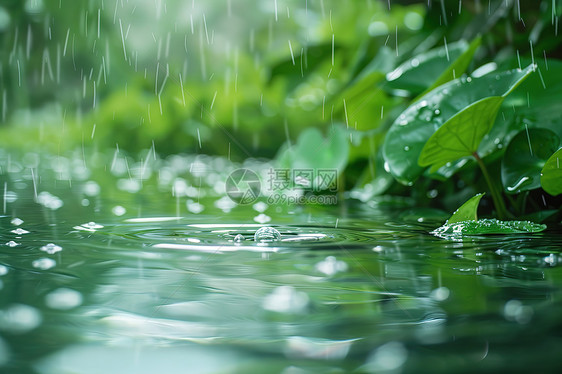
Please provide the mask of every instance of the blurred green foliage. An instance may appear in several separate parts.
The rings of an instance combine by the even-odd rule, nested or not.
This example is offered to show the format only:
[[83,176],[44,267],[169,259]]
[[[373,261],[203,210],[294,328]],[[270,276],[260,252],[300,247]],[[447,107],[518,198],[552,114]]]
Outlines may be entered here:
[[[384,192],[414,197],[419,204],[450,209],[486,188],[474,161],[465,157],[435,170],[424,170],[404,147],[399,136],[391,151],[417,173],[408,177],[396,171],[382,153],[403,112],[423,115],[419,100],[466,76],[489,82],[491,92],[501,89],[494,79],[495,74],[536,63],[538,70],[504,100],[492,129],[484,137],[478,151],[494,178],[498,190],[502,190],[501,169],[506,147],[515,135],[528,128],[545,128],[562,137],[562,116],[559,107],[562,51],[558,28],[562,4],[549,1],[524,2],[512,0],[376,1],[329,0],[317,1],[282,0],[258,2],[248,0],[182,1],[7,0],[0,4],[0,143],[3,147],[58,152],[83,147],[98,149],[118,148],[134,153],[153,147],[159,154],[192,153],[216,154],[239,160],[251,157],[275,157],[293,168],[304,160],[314,168],[314,159],[333,160],[333,166],[345,170],[347,189],[360,188],[363,200]],[[533,188],[507,192],[511,211],[518,215],[560,206],[560,198],[544,194],[534,178]],[[320,132],[331,138],[336,132],[348,142],[344,154],[316,153],[308,138],[320,139]],[[459,94],[444,99],[439,110],[449,118],[477,100],[461,100]],[[291,143],[307,156],[288,156],[284,151]],[[558,191],[557,179],[548,174],[549,191]],[[444,122],[433,121],[428,137]],[[389,173],[412,187],[397,184]],[[509,173],[520,166],[507,162]],[[485,197],[483,209],[492,210]]]

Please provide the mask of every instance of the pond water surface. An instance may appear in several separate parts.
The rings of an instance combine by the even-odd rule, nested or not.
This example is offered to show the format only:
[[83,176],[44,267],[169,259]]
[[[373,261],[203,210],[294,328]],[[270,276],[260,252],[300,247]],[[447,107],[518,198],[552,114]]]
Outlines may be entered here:
[[[255,204],[236,206],[220,190],[222,175],[236,166],[224,160],[189,156],[176,156],[162,160],[151,154],[137,163],[116,153],[106,157],[98,155],[93,158],[25,155],[17,159],[2,153],[0,182],[4,189],[0,227],[0,371],[31,373],[387,373],[515,371],[530,367],[537,371],[556,371],[562,349],[562,283],[560,226],[550,226],[546,233],[470,238],[462,242],[442,240],[427,233],[446,220],[446,214],[409,207],[409,200],[375,198],[366,203],[351,199],[329,207]],[[280,240],[267,243],[254,242],[254,233],[262,226],[274,227],[281,235]]]

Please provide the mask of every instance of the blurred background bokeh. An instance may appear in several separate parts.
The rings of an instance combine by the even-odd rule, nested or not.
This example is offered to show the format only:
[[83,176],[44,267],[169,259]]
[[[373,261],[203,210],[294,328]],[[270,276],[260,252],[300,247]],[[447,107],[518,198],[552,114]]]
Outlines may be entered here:
[[[511,57],[516,49],[528,55],[530,39],[535,41],[535,51],[553,57],[561,52],[554,38],[540,38],[545,34],[553,34],[559,22],[550,22],[556,11],[546,2],[492,1],[387,1],[275,0],[261,1],[237,0],[187,1],[153,0],[118,1],[108,0],[4,0],[0,5],[0,146],[59,152],[78,147],[119,148],[132,152],[153,147],[161,154],[184,153],[230,154],[234,158],[273,157],[286,139],[295,139],[303,129],[312,126],[325,129],[332,124],[341,123],[363,132],[354,142],[351,160],[369,157],[384,133],[384,127],[396,117],[415,93],[390,89],[376,84],[401,61],[435,47],[461,39],[470,40],[483,32],[485,37],[476,59],[477,63]],[[379,72],[353,91],[345,90],[366,72]]]

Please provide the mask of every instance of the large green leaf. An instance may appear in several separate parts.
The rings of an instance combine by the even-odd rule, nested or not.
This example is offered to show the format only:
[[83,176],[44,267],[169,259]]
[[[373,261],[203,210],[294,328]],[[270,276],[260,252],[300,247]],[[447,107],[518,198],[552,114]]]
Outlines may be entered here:
[[431,232],[434,235],[442,238],[454,240],[461,240],[465,236],[469,236],[493,234],[535,233],[545,230],[547,226],[543,224],[538,224],[528,221],[501,221],[494,219],[482,219],[477,221],[463,221],[444,225]]
[[451,217],[447,220],[446,224],[451,224],[464,221],[477,221],[477,210],[479,203],[481,199],[484,195],[484,193],[481,193],[474,196],[467,201],[456,210]]
[[554,132],[562,139],[562,112],[560,109],[560,99],[562,96],[562,61],[553,59],[543,60],[538,60],[537,74],[533,74],[518,87],[513,92],[504,102],[503,107],[507,108],[506,113],[514,117],[513,121],[518,130],[524,129],[525,125],[531,128],[535,127],[546,128]]
[[425,144],[435,131],[456,114],[472,104],[484,98],[495,96],[506,96],[524,79],[533,71],[533,65],[521,70],[517,69],[477,78],[462,78],[449,82],[434,89],[404,111],[395,121],[387,133],[383,147],[383,153],[387,168],[398,181],[407,184],[412,184],[414,180],[422,174],[424,168],[418,165],[418,159]]
[[507,193],[517,193],[522,191],[535,189],[541,186],[540,178],[541,174],[541,170],[544,166],[548,158],[558,149],[560,142],[559,137],[551,131],[546,129],[528,129],[520,132],[511,140],[505,152],[502,162],[502,183]]
[[[448,44],[446,48],[443,46],[418,55],[404,62],[391,72],[387,74],[387,87],[393,89],[404,90],[416,95],[423,92],[437,81],[446,79],[445,82],[453,79],[452,74],[452,69],[449,74],[449,69],[464,52],[470,49],[466,41],[462,40],[457,42]],[[461,71],[462,66],[458,66],[460,70],[456,71],[456,76],[460,76],[464,73],[464,69]]]
[[562,162],[562,148],[560,148],[547,160],[541,172],[541,184],[543,189],[548,193],[554,196],[562,194],[562,170],[561,166]]
[[433,89],[456,78],[461,76],[465,72],[473,58],[474,55],[481,43],[481,37],[478,37],[473,40],[465,51],[451,64],[442,73],[435,81],[422,95],[422,96]]
[[470,156],[477,151],[479,145],[482,139],[491,129],[501,104],[503,100],[503,96],[493,96],[481,100],[469,106],[461,111],[451,118],[436,131],[428,140],[423,148],[418,161],[420,166],[432,166],[431,171],[435,171],[449,162],[453,162],[462,157]]

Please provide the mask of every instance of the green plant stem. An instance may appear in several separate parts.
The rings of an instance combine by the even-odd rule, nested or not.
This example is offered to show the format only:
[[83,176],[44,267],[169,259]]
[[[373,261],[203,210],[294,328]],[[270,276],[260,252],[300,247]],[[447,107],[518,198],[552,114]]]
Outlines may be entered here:
[[503,220],[507,217],[507,212],[501,193],[496,188],[491,179],[486,167],[484,163],[477,153],[478,152],[473,152],[473,156],[477,162],[483,174],[487,184],[490,190],[491,194],[498,216],[499,220]]

